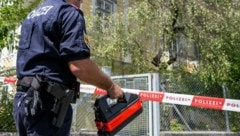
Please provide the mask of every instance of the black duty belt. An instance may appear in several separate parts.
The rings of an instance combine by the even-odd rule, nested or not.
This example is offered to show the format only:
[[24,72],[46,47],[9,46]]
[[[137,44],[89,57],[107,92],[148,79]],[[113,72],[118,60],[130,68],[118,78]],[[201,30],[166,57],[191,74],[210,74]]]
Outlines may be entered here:
[[26,92],[27,92],[29,88],[30,88],[32,83],[35,77],[36,78],[37,78],[42,81],[45,82],[46,88],[47,86],[47,82],[51,82],[49,81],[48,81],[46,77],[41,76],[37,75],[38,76],[26,76],[22,78],[17,80],[17,85],[16,83],[17,89],[17,91]]
[[[16,86],[17,86],[17,91],[25,92],[29,89],[34,78],[37,78],[34,76],[26,76],[21,79],[18,79]],[[52,81],[48,80],[46,77],[42,77],[38,76],[36,77],[41,79],[40,80],[45,82],[45,85],[46,89],[52,89],[53,85],[57,85],[56,86],[61,88],[63,89],[67,89],[68,87],[59,83]]]
[[30,87],[34,77],[32,76],[26,76],[21,79],[18,79],[17,82],[16,87],[17,85],[17,91],[26,92],[29,88]]

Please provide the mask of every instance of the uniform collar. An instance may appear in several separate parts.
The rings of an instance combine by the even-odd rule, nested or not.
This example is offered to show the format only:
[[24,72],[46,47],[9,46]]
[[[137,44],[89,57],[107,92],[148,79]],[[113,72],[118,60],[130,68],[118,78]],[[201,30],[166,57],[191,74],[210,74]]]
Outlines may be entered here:
[[81,9],[78,7],[72,4],[69,5],[71,5],[79,11],[80,11],[81,15],[83,16],[84,15]]
[[70,4],[77,9],[79,9],[79,10],[81,9],[73,4]]

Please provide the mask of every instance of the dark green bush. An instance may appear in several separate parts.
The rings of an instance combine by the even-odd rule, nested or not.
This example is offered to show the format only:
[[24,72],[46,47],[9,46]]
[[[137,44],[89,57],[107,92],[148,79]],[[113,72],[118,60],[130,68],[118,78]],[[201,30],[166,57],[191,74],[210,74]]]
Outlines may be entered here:
[[9,132],[16,131],[13,117],[12,113],[13,111],[13,94],[9,94],[11,93],[9,92],[7,86],[1,86],[0,93],[0,123],[1,121],[0,126],[0,131],[3,132]]

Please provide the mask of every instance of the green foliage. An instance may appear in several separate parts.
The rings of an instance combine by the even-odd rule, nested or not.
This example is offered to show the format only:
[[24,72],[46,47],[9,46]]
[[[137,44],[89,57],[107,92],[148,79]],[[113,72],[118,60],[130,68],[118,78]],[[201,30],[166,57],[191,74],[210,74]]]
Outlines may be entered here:
[[125,57],[129,55],[131,56],[131,65],[133,65],[136,73],[149,72],[153,68],[150,62],[153,56],[157,51],[161,41],[162,40],[163,28],[162,26],[166,25],[170,18],[167,17],[168,12],[164,13],[159,10],[161,9],[153,8],[147,1],[143,1],[138,4],[130,8],[128,14],[124,16],[124,13],[117,13],[110,16],[103,18],[105,19],[94,16],[86,17],[87,22],[90,22],[87,27],[90,32],[90,40],[92,47],[93,54],[97,54],[99,56],[107,56],[113,58],[120,61],[124,61]]
[[[193,84],[199,81],[204,89],[202,93],[209,95],[222,96],[222,91],[220,88],[223,83],[228,87],[230,91],[228,97],[236,99],[240,99],[240,89],[239,85],[240,81],[240,29],[240,10],[240,5],[239,1],[225,0],[168,0],[137,0],[135,5],[131,5],[127,13],[117,13],[107,17],[101,18],[97,16],[87,16],[86,19],[92,52],[97,59],[102,58],[102,65],[109,65],[123,69],[122,72],[126,71],[131,71],[132,73],[138,73],[151,72],[155,69],[162,74],[166,74],[171,75],[179,82],[189,78],[187,82],[182,82],[182,87],[186,89],[184,91],[188,92],[193,89],[187,84]],[[13,40],[13,35],[10,34],[11,30],[15,30],[19,23],[27,14],[32,8],[23,8],[23,1],[15,0],[12,5],[0,8],[0,47],[6,47],[9,40]],[[160,48],[164,51],[168,51],[171,44],[175,42],[179,38],[181,42],[178,54],[178,60],[171,71],[167,71],[167,65],[163,62],[157,69],[151,63],[152,58],[155,56]],[[192,59],[199,61],[199,66],[196,73],[192,74],[186,73],[183,68],[184,60]],[[233,131],[240,131],[237,120],[233,120],[240,117],[234,114],[231,119],[234,123]],[[189,57],[191,53],[195,51],[190,49],[194,47],[197,47],[198,56],[193,57]],[[127,56],[131,56],[131,61],[123,63]],[[131,65],[132,69],[128,69],[125,63]]]
[[192,5],[192,9],[194,9],[194,13],[190,14],[192,18],[188,24],[189,30],[189,34],[193,40],[197,42],[199,46],[201,53],[201,68],[200,75],[206,82],[217,83],[231,82],[234,81],[232,78],[229,78],[232,73],[236,74],[236,70],[232,72],[232,69],[236,69],[236,62],[239,63],[235,58],[238,51],[237,46],[236,46],[239,41],[239,29],[236,29],[236,26],[238,26],[239,14],[237,7],[240,5],[232,5],[230,1],[218,2],[210,2],[202,3],[193,1]]
[[[199,61],[199,67],[197,75],[205,84],[207,86],[217,85],[221,86],[225,82],[228,86],[232,86],[239,82],[240,76],[240,56],[239,50],[240,46],[236,46],[240,43],[239,35],[240,37],[239,20],[240,20],[239,3],[227,0],[219,1],[196,1],[178,0],[170,1],[160,0],[156,1],[150,0],[139,0],[136,4],[131,6],[126,14],[120,12],[104,18],[93,16],[87,17],[88,29],[90,32],[90,42],[92,46],[93,53],[100,57],[113,58],[120,61],[124,61],[125,57],[130,54],[131,58],[131,63],[137,72],[149,72],[153,67],[151,60],[157,53],[160,47],[164,51],[168,51],[170,45],[175,39],[179,38],[179,32],[187,39],[181,38],[179,39],[183,42],[180,46],[178,57],[181,61],[177,62],[179,67],[174,67],[174,71],[181,71],[184,60],[189,59],[189,54],[194,51],[190,48],[197,48],[199,54],[195,58],[195,60]],[[166,65],[160,64],[159,72],[165,73]]]
[[239,132],[240,128],[239,127],[239,122],[240,118],[239,113],[234,112],[230,112],[232,113],[229,113],[230,117],[230,123],[231,121],[230,127],[231,131],[235,132]]
[[[42,1],[38,1],[34,3],[28,3],[32,6],[31,7],[27,7],[23,5],[27,3],[23,3],[27,1],[24,0],[15,0],[10,3],[7,1],[4,3],[7,5],[0,7],[0,49],[2,49],[4,47],[8,47],[10,43],[17,39],[14,38],[18,37],[15,32],[16,28],[20,26],[20,23],[32,9],[32,8],[36,6],[36,4],[40,3]],[[29,0],[28,2],[30,2]]]
[[[189,88],[188,84],[193,84],[198,81],[204,89],[199,93],[211,96],[222,96],[221,84],[226,84],[230,90],[228,97],[235,99],[239,99],[240,87],[239,88],[240,70],[240,31],[239,27],[240,13],[240,4],[238,1],[224,0],[206,0],[202,1],[176,0],[172,1],[160,0],[137,0],[136,5],[131,5],[127,14],[123,13],[117,13],[105,18],[101,18],[92,16],[87,18],[88,26],[90,33],[90,42],[92,46],[93,54],[108,58],[115,58],[119,61],[124,61],[125,57],[130,54],[131,58],[131,65],[134,67],[135,73],[151,72],[153,66],[150,61],[157,53],[160,47],[164,51],[168,51],[171,44],[179,40],[179,44],[178,61],[174,63],[172,71],[166,71],[167,66],[163,63],[159,65],[158,71],[162,74],[170,74],[180,82],[184,79],[190,78],[187,82],[181,82],[185,89],[188,89],[183,91],[189,92],[193,88]],[[199,62],[199,65],[195,72],[190,74],[183,69],[184,64],[186,60],[194,60]],[[235,130],[240,130],[237,126]]]
[[15,126],[13,116],[12,114],[13,110],[13,95],[9,93],[6,86],[4,88],[3,86],[1,90],[0,91],[0,120],[1,124],[0,125],[0,131],[8,132],[12,131],[16,131],[15,128]]
[[[188,59],[188,53],[192,52],[191,50],[192,46],[197,46],[199,55],[195,59],[200,62],[200,66],[198,75],[206,84],[210,83],[210,85],[215,84],[230,83],[238,81],[240,73],[239,66],[240,63],[239,46],[238,47],[240,32],[238,20],[240,19],[239,4],[238,2],[234,3],[228,0],[218,1],[192,1],[182,0],[168,1],[160,0],[156,1],[148,0],[139,0],[136,5],[132,5],[127,14],[120,12],[104,18],[93,16],[87,17],[88,27],[91,37],[90,41],[92,46],[93,53],[103,57],[115,58],[120,61],[124,61],[125,57],[130,54],[131,58],[131,64],[135,66],[139,72],[146,72],[153,68],[150,60],[157,54],[159,47],[164,51],[168,51],[171,43],[179,37],[179,33],[183,33],[187,40],[179,47],[181,49],[177,57],[183,59]],[[161,72],[166,65],[161,65],[160,72]],[[181,28],[184,30],[179,30]],[[181,39],[184,42],[184,39]]]
[[182,124],[178,123],[179,122],[175,119],[172,119],[170,122],[170,130],[173,131],[183,131],[184,130],[184,126]]

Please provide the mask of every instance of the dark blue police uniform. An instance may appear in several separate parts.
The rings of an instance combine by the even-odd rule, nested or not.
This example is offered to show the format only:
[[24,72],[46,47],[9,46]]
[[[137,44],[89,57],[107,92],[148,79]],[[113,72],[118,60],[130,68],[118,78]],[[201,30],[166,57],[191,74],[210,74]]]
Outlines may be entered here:
[[[22,24],[21,35],[18,49],[17,62],[17,78],[20,80],[26,77],[38,75],[47,79],[64,85],[70,87],[72,82],[76,82],[76,78],[70,71],[68,65],[69,61],[84,59],[90,57],[90,50],[84,40],[84,36],[86,32],[83,14],[80,10],[67,3],[63,0],[48,0],[42,4],[30,13],[28,15]],[[28,88],[20,87],[22,88],[17,88],[17,92],[14,101],[14,111],[13,111],[17,129],[20,136],[28,135],[29,136],[64,136],[69,135],[72,119],[72,110],[70,105],[65,117],[63,125],[59,128],[52,125],[52,116],[51,109],[55,99],[47,92],[41,95],[42,100],[45,110],[35,118],[26,116],[23,100],[25,99],[26,92]],[[40,91],[44,93],[44,90]]]

